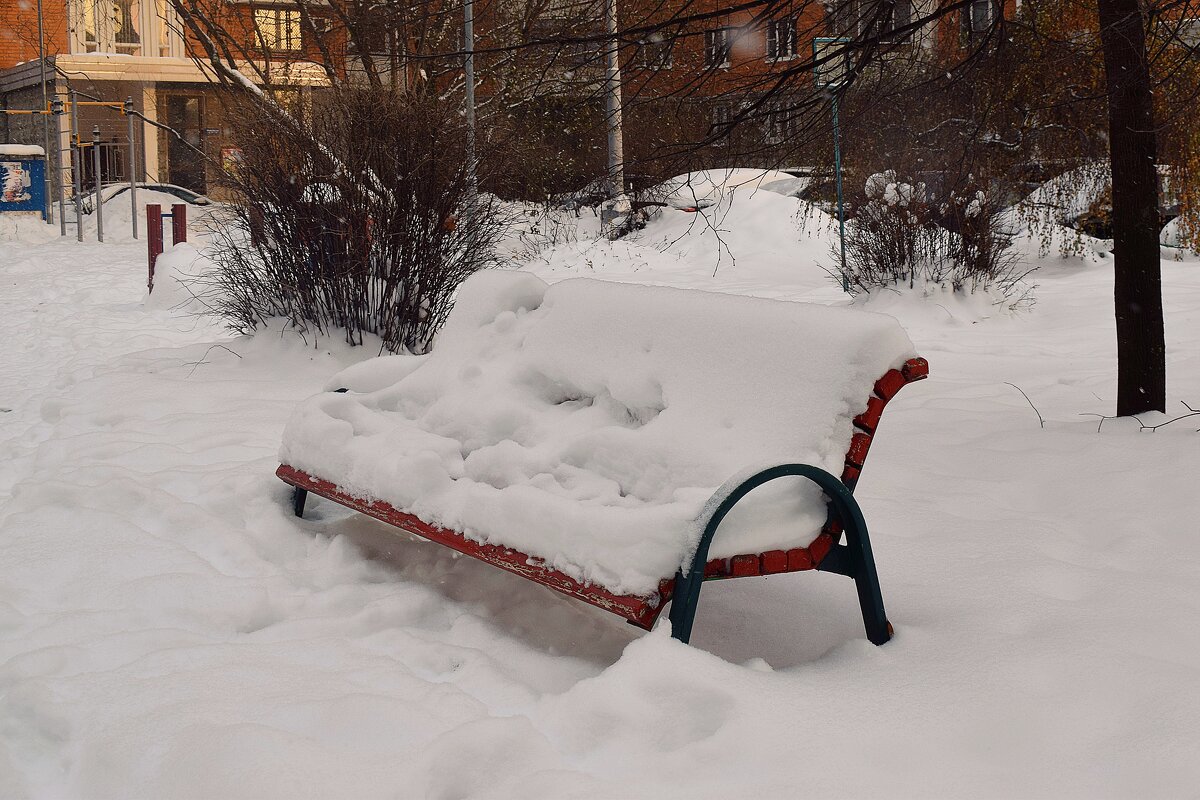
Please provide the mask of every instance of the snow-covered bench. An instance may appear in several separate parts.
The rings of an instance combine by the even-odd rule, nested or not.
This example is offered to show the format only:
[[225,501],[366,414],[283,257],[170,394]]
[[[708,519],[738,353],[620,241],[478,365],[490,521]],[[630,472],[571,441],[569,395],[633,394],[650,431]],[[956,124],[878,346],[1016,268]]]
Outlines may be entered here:
[[363,363],[344,374],[345,387],[301,402],[285,430],[278,476],[295,487],[294,511],[301,516],[309,491],[597,606],[648,630],[670,599],[672,635],[688,642],[702,581],[818,569],[854,577],[869,639],[879,645],[890,638],[865,524],[852,493],[884,406],[905,383],[925,378],[928,369],[897,322],[888,316],[852,310],[685,290],[574,279],[550,286],[526,273],[489,271],[468,279],[431,355],[388,357]]

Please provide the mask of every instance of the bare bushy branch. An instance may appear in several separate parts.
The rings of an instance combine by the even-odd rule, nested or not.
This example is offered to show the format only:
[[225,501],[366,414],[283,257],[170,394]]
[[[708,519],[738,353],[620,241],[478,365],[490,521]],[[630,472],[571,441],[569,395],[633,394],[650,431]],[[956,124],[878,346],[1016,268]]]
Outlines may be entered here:
[[379,336],[390,351],[424,352],[448,313],[455,288],[468,274],[495,264],[494,245],[503,228],[502,208],[491,196],[472,193],[464,163],[462,133],[458,118],[434,101],[386,90],[368,89],[328,93],[314,113],[310,131],[294,136],[290,128],[271,124],[275,116],[254,101],[241,104],[237,133],[244,157],[229,182],[236,195],[233,224],[218,232],[213,255],[220,267],[216,306],[236,330],[254,330],[271,317],[286,317],[298,330],[325,333],[341,329],[351,344],[361,344],[365,333]]

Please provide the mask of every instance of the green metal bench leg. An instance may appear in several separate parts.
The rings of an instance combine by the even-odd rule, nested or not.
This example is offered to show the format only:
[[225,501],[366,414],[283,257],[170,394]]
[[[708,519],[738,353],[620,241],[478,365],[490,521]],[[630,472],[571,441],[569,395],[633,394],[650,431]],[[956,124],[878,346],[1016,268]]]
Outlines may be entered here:
[[873,644],[880,645],[884,644],[892,639],[892,627],[886,616],[875,563],[865,525],[861,529],[852,532],[848,525],[846,530],[847,546],[857,561],[856,568],[855,581],[865,628],[868,638]]
[[308,491],[298,486],[293,487],[292,501],[292,505],[295,516],[302,518],[303,516]]
[[855,580],[862,615],[868,639],[876,645],[881,645],[892,639],[893,631],[885,612],[875,564],[865,524],[861,522],[861,512],[858,512],[859,524],[845,524],[846,544],[834,546],[817,567],[820,571],[831,572],[847,576]]
[[777,478],[793,476],[805,477],[817,484],[831,500],[836,517],[841,520],[848,544],[834,546],[817,569],[851,576],[855,581],[867,636],[872,643],[880,645],[890,640],[892,632],[886,616],[866,526],[861,510],[849,489],[836,477],[822,469],[810,465],[790,464],[766,469],[748,478],[730,489],[723,487],[708,504],[717,506],[710,516],[688,570],[677,572],[669,620],[672,626],[672,636],[684,643],[689,642],[712,538],[721,522],[734,505],[753,489]]

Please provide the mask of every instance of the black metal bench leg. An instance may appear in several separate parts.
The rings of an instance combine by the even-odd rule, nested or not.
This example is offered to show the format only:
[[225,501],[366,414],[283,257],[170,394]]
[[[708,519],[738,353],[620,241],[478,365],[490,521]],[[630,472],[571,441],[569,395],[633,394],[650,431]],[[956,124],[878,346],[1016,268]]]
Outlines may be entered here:
[[671,608],[669,614],[669,621],[671,625],[672,637],[685,644],[689,643],[698,601],[699,589],[703,576],[693,584],[685,577],[683,571],[677,571],[675,579],[675,586],[671,601]]
[[296,517],[302,518],[303,516],[308,491],[298,486],[293,487],[292,502],[293,510]]
[[853,566],[854,578],[867,637],[873,644],[880,645],[887,643],[892,638],[893,630],[886,616],[876,568],[869,540],[865,529],[856,530],[857,526],[850,525],[846,527],[846,543]]

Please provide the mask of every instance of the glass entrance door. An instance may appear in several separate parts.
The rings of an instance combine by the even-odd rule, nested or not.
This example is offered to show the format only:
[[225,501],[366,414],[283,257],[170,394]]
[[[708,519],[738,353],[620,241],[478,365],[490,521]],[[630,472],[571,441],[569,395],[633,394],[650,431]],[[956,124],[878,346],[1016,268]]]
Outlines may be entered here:
[[179,136],[168,134],[167,154],[168,158],[168,182],[202,193],[207,193],[205,162],[202,154],[204,147],[203,106],[202,98],[197,96],[168,96],[167,101],[167,123]]

